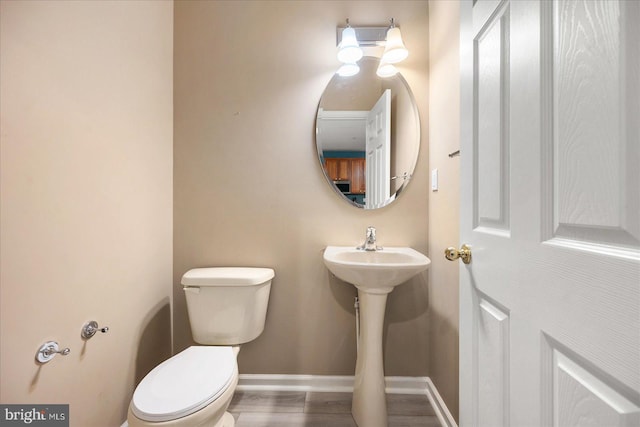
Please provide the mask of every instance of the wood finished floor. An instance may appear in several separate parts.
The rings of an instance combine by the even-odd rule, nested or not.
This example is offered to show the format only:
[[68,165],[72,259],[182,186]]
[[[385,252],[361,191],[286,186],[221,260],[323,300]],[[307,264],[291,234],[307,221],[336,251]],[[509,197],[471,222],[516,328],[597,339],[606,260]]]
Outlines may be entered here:
[[[236,421],[236,427],[357,427],[351,415],[351,393],[299,392],[264,391],[257,392],[241,391],[236,391],[228,410],[234,417]],[[387,403],[389,427],[442,427],[426,396],[420,395],[410,395],[388,394]]]

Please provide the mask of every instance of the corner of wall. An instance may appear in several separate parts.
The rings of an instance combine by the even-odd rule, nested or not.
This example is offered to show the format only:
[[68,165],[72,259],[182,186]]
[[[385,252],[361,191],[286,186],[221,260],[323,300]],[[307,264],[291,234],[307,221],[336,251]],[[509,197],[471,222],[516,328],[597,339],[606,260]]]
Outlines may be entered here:
[[459,150],[459,35],[459,2],[431,0],[429,4],[429,154],[429,171],[438,170],[438,191],[430,190],[429,205],[429,252],[432,258],[430,272],[430,346],[433,350],[430,359],[430,376],[454,417],[458,415],[458,264],[445,261],[443,254],[444,248],[459,245],[459,157],[449,157],[450,153]]

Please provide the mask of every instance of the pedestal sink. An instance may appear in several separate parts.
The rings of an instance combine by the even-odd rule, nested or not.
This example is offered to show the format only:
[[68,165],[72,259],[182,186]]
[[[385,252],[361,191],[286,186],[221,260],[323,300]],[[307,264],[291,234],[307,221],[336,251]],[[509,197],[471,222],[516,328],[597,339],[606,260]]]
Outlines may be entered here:
[[325,265],[336,277],[357,287],[360,304],[360,320],[359,351],[357,356],[352,407],[352,414],[359,427],[387,427],[387,416],[383,362],[382,342],[384,318],[387,295],[397,286],[429,267],[431,261],[424,254],[407,247],[388,247],[374,251],[366,251],[344,246],[329,246],[325,249],[323,257]]

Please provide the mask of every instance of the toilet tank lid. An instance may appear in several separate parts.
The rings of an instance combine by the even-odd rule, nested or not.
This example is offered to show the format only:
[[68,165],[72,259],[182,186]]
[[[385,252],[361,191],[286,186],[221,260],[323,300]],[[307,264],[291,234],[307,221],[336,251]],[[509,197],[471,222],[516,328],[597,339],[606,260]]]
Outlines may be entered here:
[[209,268],[197,268],[189,270],[183,275],[181,283],[185,286],[249,286],[262,284],[272,279],[275,275],[274,269],[268,268],[244,267],[211,267]]

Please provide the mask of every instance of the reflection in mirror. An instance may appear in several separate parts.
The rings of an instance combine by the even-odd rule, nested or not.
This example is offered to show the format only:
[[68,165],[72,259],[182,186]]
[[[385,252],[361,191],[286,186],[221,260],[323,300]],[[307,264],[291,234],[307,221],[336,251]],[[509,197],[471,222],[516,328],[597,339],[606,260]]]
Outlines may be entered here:
[[409,182],[416,163],[419,149],[419,120],[414,98],[406,82],[399,73],[389,78],[381,78],[376,75],[379,60],[374,57],[364,57],[359,63],[361,72],[351,77],[334,76],[325,89],[319,104],[316,122],[316,144],[319,158],[328,182],[340,196],[355,206],[366,209],[380,208],[394,201]]

